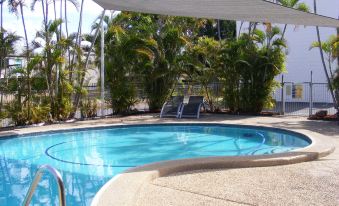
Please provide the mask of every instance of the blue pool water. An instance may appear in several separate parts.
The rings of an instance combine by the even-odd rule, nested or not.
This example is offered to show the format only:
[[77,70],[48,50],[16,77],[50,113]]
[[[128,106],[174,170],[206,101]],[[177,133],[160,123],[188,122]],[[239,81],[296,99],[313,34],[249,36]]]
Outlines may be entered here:
[[[48,164],[56,168],[61,172],[66,188],[66,200],[68,205],[76,206],[89,205],[97,191],[110,179],[115,175],[129,168],[157,161],[199,157],[251,155],[268,154],[284,152],[307,146],[311,143],[305,138],[294,133],[270,129],[215,125],[205,125],[163,125],[141,126],[125,126],[54,133],[49,133],[11,138],[0,138],[0,206],[7,206],[20,205],[23,200],[38,167],[43,164]],[[43,178],[33,198],[32,205],[58,205],[57,192],[54,179],[47,174]]]

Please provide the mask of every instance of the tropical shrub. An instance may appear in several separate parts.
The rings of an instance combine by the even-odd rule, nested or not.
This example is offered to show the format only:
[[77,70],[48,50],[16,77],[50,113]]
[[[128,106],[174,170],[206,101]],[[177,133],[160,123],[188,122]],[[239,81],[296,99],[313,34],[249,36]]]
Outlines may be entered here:
[[110,99],[109,101],[112,106],[113,112],[113,114],[120,114],[125,115],[130,113],[132,108],[138,101],[136,98],[136,90],[135,85],[130,83],[129,81],[117,80],[117,81],[110,83]]
[[186,72],[187,76],[189,76],[191,82],[202,86],[202,93],[205,97],[209,105],[211,111],[215,111],[215,104],[217,100],[217,96],[213,92],[213,90],[209,87],[212,82],[218,82],[218,74],[217,72],[220,65],[218,55],[220,51],[220,46],[219,42],[211,38],[202,37],[198,39],[196,44],[189,46],[185,52],[185,59],[184,57]]
[[97,99],[94,99],[92,100],[88,98],[87,100],[82,100],[80,107],[81,117],[84,118],[93,118],[97,116],[97,110],[98,106],[97,103]]
[[139,48],[139,45],[143,43],[140,39],[132,35],[128,35],[124,29],[120,26],[115,25],[109,25],[105,38],[106,45],[105,46],[105,84],[108,89],[110,93],[110,97],[109,102],[111,103],[112,109],[114,114],[126,114],[130,112],[131,108],[136,102],[136,90],[134,82],[135,82],[135,74],[134,70],[135,66],[138,62],[135,60],[137,59],[136,48]]
[[221,46],[220,55],[220,61],[219,76],[219,80],[223,83],[224,87],[224,102],[226,106],[231,110],[229,111],[235,112],[239,110],[239,103],[240,81],[241,75],[238,71],[242,64],[248,63],[240,58],[241,51],[242,45],[247,43],[241,39],[236,40],[223,42]]
[[47,122],[51,120],[50,117],[50,109],[49,105],[44,106],[38,105],[32,107],[32,116],[30,120],[28,121],[34,124],[40,123],[43,122]]
[[138,54],[141,59],[141,64],[138,65],[138,74],[141,75],[141,81],[143,84],[147,99],[150,111],[155,111],[160,110],[163,104],[169,96],[181,73],[181,66],[180,62],[184,46],[188,43],[183,31],[179,25],[173,24],[174,19],[169,17],[165,18],[156,15],[152,15],[153,22],[150,31],[150,36],[144,39],[144,45],[140,45],[141,47],[137,49]]
[[22,108],[22,106],[14,102],[14,103],[6,105],[6,110],[8,111],[8,115],[7,117],[12,119],[12,120],[16,126],[21,126],[26,125],[29,121],[28,115],[27,108]]
[[235,112],[256,113],[261,112],[264,107],[272,104],[271,94],[278,84],[274,79],[277,75],[284,71],[285,54],[282,49],[285,47],[285,43],[283,39],[279,38],[280,29],[276,27],[268,27],[266,31],[264,32],[258,29],[254,30],[252,35],[244,34],[235,42],[227,42],[224,49],[221,50],[221,58],[223,61],[221,68],[222,79],[225,83],[225,100],[231,111]]

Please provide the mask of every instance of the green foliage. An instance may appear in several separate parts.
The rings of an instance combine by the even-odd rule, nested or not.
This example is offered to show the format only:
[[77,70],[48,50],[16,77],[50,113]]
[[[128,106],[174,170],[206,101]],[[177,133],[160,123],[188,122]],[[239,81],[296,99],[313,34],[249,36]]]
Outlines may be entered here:
[[162,27],[159,26],[159,31],[152,34],[153,38],[144,42],[146,43],[143,47],[143,51],[148,51],[150,55],[145,55],[145,52],[138,51],[139,56],[144,56],[138,70],[142,76],[142,81],[147,97],[150,110],[155,111],[159,110],[168,97],[180,73],[180,67],[179,62],[181,55],[181,50],[185,44],[186,41],[179,28],[176,28],[169,24],[167,24]]
[[[198,35],[196,36],[202,37],[206,37],[213,38],[216,40],[220,39],[219,38],[218,29],[218,22],[217,20],[207,19],[201,19],[198,28]],[[223,39],[230,40],[234,40],[236,37],[236,21],[222,20],[219,21],[220,25],[220,38]]]
[[125,115],[130,113],[131,111],[132,106],[133,106],[137,103],[136,94],[136,89],[134,85],[127,81],[119,80],[116,81],[111,83],[110,84],[110,97],[111,97],[109,101],[111,103],[113,111],[113,114],[120,114]]
[[[111,104],[114,114],[129,114],[132,108],[137,102],[137,89],[143,89],[147,101],[151,111],[158,111],[169,96],[174,94],[174,86],[178,84],[180,79],[185,79],[194,84],[198,84],[202,86],[200,93],[204,96],[213,111],[218,110],[216,103],[219,99],[210,87],[210,83],[219,82],[224,83],[224,100],[232,112],[258,113],[265,107],[271,107],[274,103],[271,97],[272,90],[277,86],[274,77],[284,71],[285,55],[282,50],[286,45],[279,28],[266,24],[266,31],[257,30],[255,24],[248,34],[244,34],[239,38],[235,37],[235,21],[223,21],[166,16],[128,12],[122,12],[115,18],[105,17],[105,84],[110,96],[107,100]],[[82,48],[80,42],[83,37],[93,42],[94,36],[75,34],[65,37],[60,31],[63,21],[59,19],[52,21],[44,21],[42,29],[36,33],[36,38],[32,43],[32,50],[39,49],[40,54],[29,53],[27,66],[15,69],[0,84],[0,90],[5,94],[15,94],[15,99],[4,112],[0,103],[0,113],[6,113],[19,125],[51,121],[64,120],[73,117],[79,107],[83,118],[91,118],[96,116],[97,106],[97,101],[89,99],[88,92],[84,87],[87,81],[86,76],[89,68],[86,53],[90,54],[88,48]],[[15,51],[13,45],[20,37],[5,32],[1,34],[0,44],[7,46],[7,54],[0,54],[2,57]],[[284,0],[279,3],[305,11],[307,7],[296,0]],[[100,37],[95,41],[96,64],[100,66]],[[338,54],[331,48],[329,48],[331,58]],[[94,24],[93,29],[98,28],[98,24]],[[135,87],[139,84],[141,88]]]
[[334,89],[339,90],[339,68],[338,68],[335,73],[333,80],[333,83]]
[[57,107],[58,111],[58,118],[56,118],[60,120],[64,120],[68,119],[68,118],[73,110],[73,108],[72,104],[71,99],[67,97],[64,97],[59,100],[58,109]]
[[218,80],[217,78],[219,74],[217,72],[220,63],[220,59],[218,57],[221,48],[219,42],[211,38],[202,37],[198,39],[197,43],[187,48],[185,55],[186,72],[190,78],[192,82],[196,83],[202,86],[203,89],[202,93],[205,97],[209,104],[211,110],[214,111],[215,109],[215,104],[217,100],[217,97],[209,87],[209,84]]
[[[188,30],[191,31],[192,19],[179,18],[126,12],[122,12],[117,18],[109,22],[108,28],[105,38],[106,66],[105,64],[107,85],[113,85],[110,88],[112,95],[119,97],[120,100],[111,105],[117,105],[118,102],[123,103],[135,101],[135,97],[131,99],[131,95],[127,95],[125,101],[123,95],[118,91],[115,92],[117,85],[122,86],[126,84],[119,81],[136,82],[141,82],[146,95],[150,110],[153,111],[159,110],[170,94],[175,83],[180,75],[181,68],[180,61],[182,55],[182,51],[188,41]],[[134,89],[128,86],[127,90],[133,91]],[[96,48],[100,49],[98,43]],[[178,22],[183,25],[181,27]]]
[[244,34],[236,41],[226,43],[221,51],[221,57],[222,61],[221,68],[222,79],[225,84],[225,100],[231,111],[235,112],[258,113],[266,106],[272,106],[273,102],[271,97],[272,91],[279,85],[274,79],[277,75],[284,71],[285,67],[285,55],[282,49],[285,45],[284,40],[278,37],[280,30],[274,27],[272,28],[268,28],[265,32],[257,30],[253,31],[253,35]]
[[49,105],[43,106],[38,105],[33,107],[32,108],[32,116],[30,122],[35,124],[43,122],[46,122],[50,120],[50,109]]
[[98,106],[97,104],[97,100],[95,99],[92,100],[88,98],[87,100],[82,100],[80,107],[81,117],[84,118],[93,118],[97,116],[97,110]]
[[[339,36],[335,35],[331,35],[326,41],[322,42],[321,43],[321,47],[324,52],[326,54],[328,62],[330,63],[335,60],[338,56],[339,52]],[[319,42],[317,41],[313,42],[312,43],[310,49],[319,48],[320,46]]]
[[12,103],[14,104],[10,104],[6,105],[6,110],[8,111],[8,115],[7,117],[12,119],[12,120],[16,126],[21,126],[26,125],[29,121],[29,119],[27,113],[27,108],[22,108],[22,106],[16,103]]
[[15,101],[10,103],[5,106],[7,116],[5,117],[11,118],[16,126],[23,126],[27,124],[35,124],[45,122],[47,122],[51,120],[50,115],[50,106],[49,104],[45,102],[37,103],[33,105],[28,106],[27,102],[21,103],[17,101],[22,99],[17,97]]
[[[137,49],[142,42],[142,40],[131,35],[127,35],[125,30],[121,26],[111,25],[108,29],[106,34],[105,57],[105,84],[109,89],[111,97],[110,101],[114,114],[126,114],[130,112],[131,108],[136,102],[136,89],[133,83],[134,81],[134,73],[133,69],[136,63],[135,59],[137,58]],[[97,44],[97,48],[99,47]]]
[[300,11],[309,12],[310,10],[309,6],[307,4],[298,2],[301,0],[278,0],[278,2],[282,5],[287,7],[294,8]]

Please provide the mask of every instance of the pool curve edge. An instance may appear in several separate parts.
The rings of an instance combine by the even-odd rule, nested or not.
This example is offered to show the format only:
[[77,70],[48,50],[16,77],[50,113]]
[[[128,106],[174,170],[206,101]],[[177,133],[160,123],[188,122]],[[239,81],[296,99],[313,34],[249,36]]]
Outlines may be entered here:
[[[335,149],[334,145],[331,139],[323,135],[308,130],[296,129],[285,129],[263,126],[256,126],[243,124],[238,126],[282,131],[289,132],[308,138],[312,143],[306,147],[295,150],[285,153],[279,153],[267,155],[241,156],[221,156],[201,158],[197,158],[163,161],[144,165],[129,169],[122,173],[115,176],[102,187],[95,196],[92,202],[91,206],[109,206],[107,205],[121,206],[134,205],[136,198],[136,196],[144,183],[149,182],[157,178],[180,172],[185,172],[197,170],[212,169],[241,168],[275,166],[293,164],[315,160],[328,155],[332,153]],[[233,126],[232,124],[218,123],[208,123],[206,124]],[[197,125],[204,125],[204,123],[197,123]],[[179,124],[177,123],[168,123],[171,124]],[[182,125],[186,123],[178,123]],[[145,124],[137,124],[141,126]]]

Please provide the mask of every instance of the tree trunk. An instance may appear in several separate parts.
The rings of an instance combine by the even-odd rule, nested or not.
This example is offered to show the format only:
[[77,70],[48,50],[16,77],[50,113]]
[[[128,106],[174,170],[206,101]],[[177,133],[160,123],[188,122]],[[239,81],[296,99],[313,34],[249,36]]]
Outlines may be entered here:
[[[80,13],[78,26],[78,30],[76,36],[76,43],[74,43],[80,47],[81,39],[80,41],[81,35],[82,20],[83,14],[83,10],[84,0],[82,0],[81,3]],[[73,67],[75,59],[75,50],[72,55],[71,66],[72,68],[70,70],[71,74],[73,71]]]
[[45,12],[44,0],[41,0],[42,6],[43,17],[44,25],[47,25],[46,13]]
[[[45,58],[46,60],[46,64],[45,73],[47,86],[50,103],[52,118],[55,118],[56,116],[55,106],[54,93],[53,87],[52,72],[52,67],[50,59],[51,55],[51,53],[50,49],[47,49]],[[46,5],[45,11],[46,11],[45,15],[46,15],[45,33],[48,34],[48,21],[49,9],[48,0],[45,1]],[[47,48],[49,48],[49,41],[50,41],[48,35],[47,35],[45,40]]]
[[217,21],[217,28],[218,36],[218,40],[221,41],[221,30],[220,26],[221,28],[221,23],[219,19]]
[[1,20],[0,24],[1,28],[1,32],[3,29],[3,6],[4,0],[1,0],[1,6],[0,10],[1,8],[0,12],[1,12],[0,16]]
[[58,19],[57,18],[56,13],[56,1],[54,0],[53,1],[54,15],[54,20]]
[[[71,56],[70,49],[71,48],[67,47],[67,51],[68,57],[67,66],[70,68],[68,68],[70,72],[69,73],[69,81],[72,86],[73,86],[72,76],[73,76],[72,72],[72,68],[70,66],[71,60]],[[64,7],[65,28],[66,34],[66,39],[68,39],[69,35],[68,29],[68,25],[67,8],[67,0],[65,0]]]
[[238,39],[240,37],[243,24],[244,24],[244,21],[241,21],[240,28],[239,26]]
[[284,27],[281,37],[281,39],[284,39],[284,36],[287,29],[287,24],[285,24]]
[[[62,5],[63,1],[64,0],[60,0],[60,17],[59,17],[63,22],[63,11],[62,7],[63,3]],[[60,40],[62,36],[62,24],[60,24],[60,26],[59,30],[60,34],[59,33],[60,36]]]
[[[26,45],[26,58],[27,64],[29,61],[29,42],[28,40],[26,27],[25,22],[23,9],[23,5],[21,1],[19,4],[20,8],[21,18],[23,26],[25,39]],[[28,119],[30,119],[31,113],[31,88],[30,77],[30,73],[28,70],[27,74],[27,78],[28,94],[28,102],[27,107]]]
[[[93,39],[91,43],[91,46],[88,52],[85,62],[85,67],[83,72],[80,72],[81,76],[80,77],[79,87],[82,89],[85,78],[85,74],[84,74],[87,69],[90,56],[91,52],[92,51],[96,40],[98,36],[100,30],[100,26],[98,26]],[[78,108],[81,97],[81,92],[77,92],[75,97],[73,110],[70,116],[70,118],[74,118],[76,112]],[[103,10],[102,15],[101,14],[99,25],[101,25],[105,15],[105,10]]]
[[[3,6],[4,0],[1,0],[0,17],[1,18],[0,21],[0,27],[1,37],[0,37],[3,41],[4,36],[3,23]],[[0,79],[1,77],[2,69],[4,68],[5,60],[5,51],[0,51],[2,54],[1,53],[0,66]],[[3,100],[3,92],[1,92],[0,103],[0,114],[2,110]]]
[[80,15],[79,19],[78,30],[76,38],[76,43],[80,46],[81,41],[82,29],[82,24],[83,14],[83,10],[84,0],[82,0],[81,3]]

